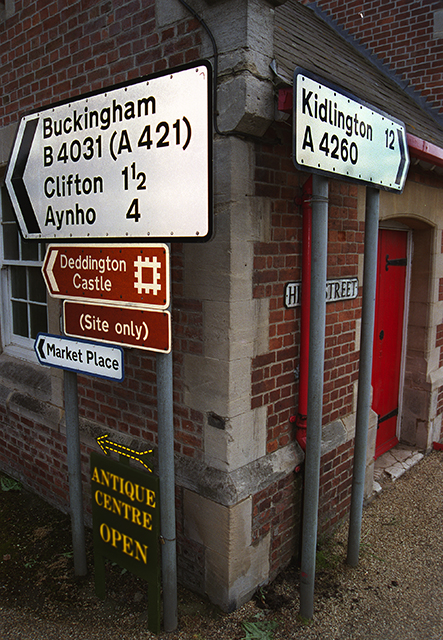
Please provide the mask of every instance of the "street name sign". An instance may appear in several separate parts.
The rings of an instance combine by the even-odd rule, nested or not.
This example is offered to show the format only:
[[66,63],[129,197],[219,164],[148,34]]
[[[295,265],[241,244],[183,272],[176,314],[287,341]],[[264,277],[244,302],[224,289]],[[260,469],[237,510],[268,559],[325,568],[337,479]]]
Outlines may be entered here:
[[404,187],[409,166],[409,158],[405,126],[401,121],[366,103],[342,89],[301,69],[296,69],[294,76],[294,115],[293,161],[297,168],[333,177],[342,176],[347,179],[389,191],[401,192]]
[[161,239],[171,241],[183,240],[204,241],[210,238],[212,231],[212,74],[209,62],[200,61],[58,103],[26,115],[21,119],[7,169],[5,182],[23,235],[27,239],[72,241],[76,239],[137,240],[145,242]]
[[66,300],[64,304],[64,330],[67,335],[74,337],[84,337],[101,342],[165,353],[169,353],[171,348],[171,320],[169,311],[105,305],[90,304]]
[[[358,295],[358,291],[359,285],[357,276],[349,278],[333,279],[326,281],[326,302],[335,302],[355,299]],[[294,282],[290,282],[285,285],[284,298],[284,303],[286,308],[294,308],[301,305],[301,280]]]
[[123,306],[152,307],[163,309],[169,307],[169,248],[163,244],[128,245],[100,244],[63,244],[48,246],[42,269],[43,276],[51,296],[64,299],[118,303]]
[[119,345],[111,347],[96,343],[43,333],[39,333],[34,344],[34,350],[41,365],[51,366],[75,372],[118,381],[122,381],[124,377],[123,350]]

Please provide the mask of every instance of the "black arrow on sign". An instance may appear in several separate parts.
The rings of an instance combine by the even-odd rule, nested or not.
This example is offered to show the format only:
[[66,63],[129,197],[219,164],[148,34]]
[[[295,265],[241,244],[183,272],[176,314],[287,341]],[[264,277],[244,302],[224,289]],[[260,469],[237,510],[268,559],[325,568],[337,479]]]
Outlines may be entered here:
[[40,233],[41,230],[38,222],[23,180],[24,173],[34,138],[39,119],[35,118],[26,123],[25,128],[15,163],[11,180],[12,185],[25,223],[29,233]]
[[37,348],[40,355],[43,360],[47,359],[46,358],[46,356],[44,354],[44,350],[43,348],[45,341],[44,337],[41,337],[38,343]]
[[395,184],[400,184],[402,178],[403,172],[406,162],[406,158],[405,147],[402,134],[402,131],[399,129],[397,130],[398,134],[399,146],[400,150],[401,158],[396,177]]

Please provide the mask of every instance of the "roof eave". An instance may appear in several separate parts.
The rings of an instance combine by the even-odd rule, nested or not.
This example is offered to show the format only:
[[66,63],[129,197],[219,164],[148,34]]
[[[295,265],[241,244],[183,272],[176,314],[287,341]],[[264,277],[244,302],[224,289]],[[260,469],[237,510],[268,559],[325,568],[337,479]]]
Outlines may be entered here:
[[407,143],[411,157],[413,157],[439,167],[443,167],[443,149],[414,135],[407,133]]

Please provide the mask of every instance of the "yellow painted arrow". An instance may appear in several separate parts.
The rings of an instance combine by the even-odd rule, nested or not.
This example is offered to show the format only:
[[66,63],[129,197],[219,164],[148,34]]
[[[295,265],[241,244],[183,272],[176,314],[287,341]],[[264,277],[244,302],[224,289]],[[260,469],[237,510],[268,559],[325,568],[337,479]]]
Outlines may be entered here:
[[152,473],[152,469],[150,467],[153,450],[137,451],[115,442],[111,441],[108,434],[104,434],[96,439],[98,444],[106,455],[110,455],[111,451],[140,462],[148,471]]

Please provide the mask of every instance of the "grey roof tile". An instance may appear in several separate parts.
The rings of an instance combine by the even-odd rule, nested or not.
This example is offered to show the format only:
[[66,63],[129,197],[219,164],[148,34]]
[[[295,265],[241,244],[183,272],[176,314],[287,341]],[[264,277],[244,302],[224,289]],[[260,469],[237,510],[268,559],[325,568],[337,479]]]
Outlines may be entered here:
[[406,88],[404,83],[395,80],[388,69],[384,71],[381,62],[376,63],[358,47],[310,8],[303,5],[296,0],[289,0],[275,10],[274,54],[277,64],[277,71],[292,85],[294,69],[298,66],[342,87],[356,96],[404,122],[407,132],[443,148],[443,123],[439,114],[424,106],[424,102]]

